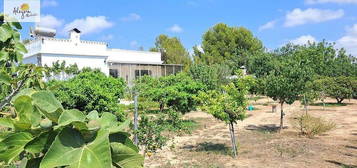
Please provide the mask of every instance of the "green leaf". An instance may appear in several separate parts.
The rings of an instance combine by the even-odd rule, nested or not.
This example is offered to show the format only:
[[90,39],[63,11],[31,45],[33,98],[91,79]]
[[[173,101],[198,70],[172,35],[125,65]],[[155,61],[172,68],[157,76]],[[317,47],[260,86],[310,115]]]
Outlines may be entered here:
[[106,112],[104,112],[101,117],[98,121],[100,122],[101,126],[101,128],[107,128],[111,127],[116,124],[118,123],[117,120],[116,116],[110,113]]
[[112,159],[114,163],[122,168],[142,168],[143,166],[144,161],[144,157],[137,153],[138,152],[129,147],[123,144],[114,142],[110,144],[112,153]]
[[6,163],[10,163],[15,158],[23,151],[26,144],[33,139],[32,135],[29,133],[23,132],[19,132],[21,133],[15,133],[8,136],[2,141],[0,143],[0,149],[2,149],[2,151],[0,151],[0,161],[5,161]]
[[45,132],[41,133],[38,137],[35,138],[27,144],[26,143],[25,149],[26,151],[34,154],[39,153],[45,149],[48,149],[50,145],[51,145],[55,138],[58,132],[54,131],[50,131],[52,132]]
[[9,85],[11,82],[11,78],[8,74],[2,73],[0,73],[0,83],[3,83]]
[[15,45],[15,49],[20,52],[25,53],[27,53],[27,50],[25,46],[21,43],[16,43]]
[[0,61],[4,61],[8,59],[9,57],[9,53],[2,50],[0,52]]
[[89,114],[88,112],[87,119],[92,120],[94,120],[99,119],[99,115],[97,111],[91,111]]
[[36,92],[36,90],[30,88],[26,88],[26,89],[21,90],[18,94],[13,97],[11,101],[12,103],[19,97],[23,95],[26,95],[31,97],[32,94]]
[[8,118],[0,118],[0,126],[3,127],[10,128],[14,128],[13,122],[12,119]]
[[111,162],[112,162],[111,158],[110,147],[108,136],[108,132],[104,130],[98,131],[96,138],[91,142],[85,143],[84,139],[80,132],[71,128],[64,128],[56,138],[48,151],[45,155],[41,163],[40,168],[48,168],[64,166],[68,166],[72,168],[88,167],[103,168],[108,168],[112,166]]
[[18,29],[22,29],[22,27],[20,23],[18,22],[10,22],[12,26],[13,26]]
[[13,31],[11,27],[7,24],[2,24],[0,27],[0,40],[1,42],[5,42],[7,40],[12,36]]
[[126,132],[116,132],[118,133],[111,134],[109,135],[109,139],[110,143],[111,143],[115,142],[123,144],[129,147],[135,151],[137,152],[139,151],[138,147],[134,144],[130,138],[130,134]]
[[26,123],[26,122],[30,123],[30,119],[33,112],[32,100],[31,97],[24,95],[20,96],[14,101],[14,106],[16,110],[18,117],[19,115],[20,122],[22,122]]
[[54,128],[56,129],[60,127],[62,127],[70,124],[74,122],[84,122],[86,118],[86,117],[81,111],[77,110],[73,109],[75,110],[66,110],[62,113],[60,117],[59,116],[58,125]]
[[55,122],[57,122],[59,117],[61,114],[63,110],[63,108],[61,104],[55,97],[51,92],[47,91],[40,91],[33,94],[32,93],[33,104],[39,108],[40,110],[46,117]]

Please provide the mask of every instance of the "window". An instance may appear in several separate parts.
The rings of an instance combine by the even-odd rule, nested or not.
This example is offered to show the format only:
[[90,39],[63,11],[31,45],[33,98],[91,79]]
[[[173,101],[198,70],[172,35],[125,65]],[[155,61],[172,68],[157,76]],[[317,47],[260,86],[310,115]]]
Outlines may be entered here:
[[109,72],[110,76],[117,78],[118,78],[118,70],[116,69],[110,69]]
[[135,70],[135,77],[136,79],[141,76],[145,76],[146,75],[151,76],[152,73],[151,70]]

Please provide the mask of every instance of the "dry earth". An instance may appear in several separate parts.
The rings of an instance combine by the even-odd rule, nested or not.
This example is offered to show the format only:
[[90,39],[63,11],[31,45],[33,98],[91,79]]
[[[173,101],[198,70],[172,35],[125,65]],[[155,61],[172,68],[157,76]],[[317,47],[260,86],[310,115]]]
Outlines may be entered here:
[[[252,103],[258,109],[248,113],[249,117],[245,120],[240,122],[235,126],[237,139],[239,143],[239,155],[236,159],[231,157],[230,139],[227,125],[207,114],[202,112],[192,112],[183,116],[187,119],[195,120],[200,126],[189,135],[175,136],[164,149],[145,160],[145,167],[176,168],[224,168],[228,167],[251,168],[301,168],[305,167],[318,168],[333,168],[337,167],[350,168],[357,168],[357,100],[345,100],[348,106],[332,107],[327,107],[324,111],[321,106],[309,106],[309,114],[316,116],[320,116],[336,123],[336,128],[318,137],[311,139],[299,135],[296,129],[294,129],[291,123],[293,117],[304,112],[303,108],[298,102],[292,105],[285,105],[286,116],[285,121],[286,128],[280,134],[276,132],[280,117],[280,113],[271,113],[271,106],[264,106],[269,101],[265,98]],[[331,98],[328,102],[335,102]]]

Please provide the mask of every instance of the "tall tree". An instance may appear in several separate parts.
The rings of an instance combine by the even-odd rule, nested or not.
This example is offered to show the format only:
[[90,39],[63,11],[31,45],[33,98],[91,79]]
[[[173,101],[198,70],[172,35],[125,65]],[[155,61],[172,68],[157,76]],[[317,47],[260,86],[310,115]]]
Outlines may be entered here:
[[261,41],[254,36],[251,31],[243,27],[231,27],[223,23],[219,23],[213,27],[208,30],[203,36],[202,43],[202,51],[199,50],[197,46],[194,49],[195,57],[195,61],[209,65],[218,64],[228,64],[234,70],[238,69],[241,66],[247,64],[247,59],[252,55],[256,53],[264,50],[264,48]]
[[150,51],[161,52],[162,54],[162,60],[167,64],[178,64],[189,65],[193,62],[192,61],[188,52],[184,47],[180,40],[176,37],[170,37],[164,34],[160,35],[156,38],[155,47],[150,49]]

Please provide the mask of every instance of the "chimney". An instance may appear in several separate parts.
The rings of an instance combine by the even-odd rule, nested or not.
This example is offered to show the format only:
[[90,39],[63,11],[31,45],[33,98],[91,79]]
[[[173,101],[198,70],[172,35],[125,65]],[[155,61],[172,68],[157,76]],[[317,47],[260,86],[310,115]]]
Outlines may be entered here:
[[71,38],[72,42],[79,43],[80,41],[80,34],[81,32],[76,28],[75,28],[69,31],[70,40]]

